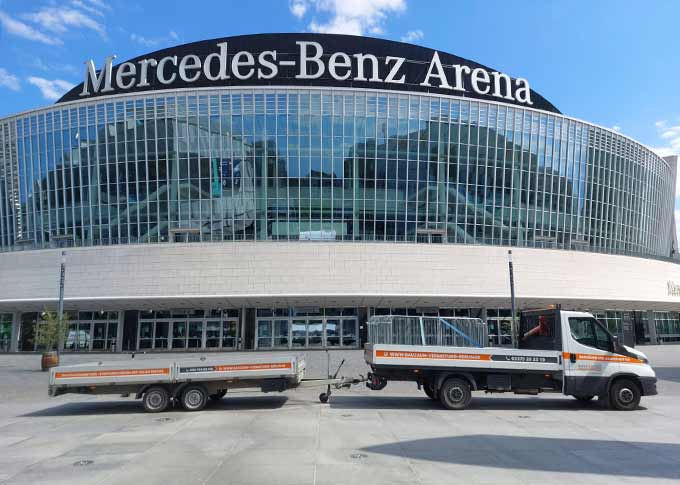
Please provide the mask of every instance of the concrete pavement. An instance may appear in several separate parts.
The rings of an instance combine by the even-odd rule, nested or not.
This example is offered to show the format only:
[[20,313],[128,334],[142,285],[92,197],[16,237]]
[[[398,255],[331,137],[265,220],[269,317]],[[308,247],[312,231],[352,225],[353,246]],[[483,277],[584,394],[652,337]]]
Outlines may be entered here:
[[[559,481],[573,483],[678,483],[680,472],[680,346],[643,347],[660,376],[659,396],[643,398],[642,409],[634,412],[613,412],[594,402],[584,404],[564,396],[475,395],[470,409],[460,412],[445,411],[410,384],[390,384],[380,393],[360,387],[334,394],[329,405],[318,403],[318,389],[292,390],[281,394],[233,393],[198,413],[173,411],[157,415],[145,414],[139,401],[111,396],[74,396],[46,397],[46,374],[39,371],[39,355],[0,355],[0,483],[17,484],[169,484],[383,484],[439,484],[456,480],[465,483],[543,483]],[[366,371],[362,351],[331,352],[333,364],[346,357],[344,376]],[[306,352],[309,377],[324,376],[326,363],[324,352]],[[130,358],[122,355],[65,355],[66,363],[90,360]]]

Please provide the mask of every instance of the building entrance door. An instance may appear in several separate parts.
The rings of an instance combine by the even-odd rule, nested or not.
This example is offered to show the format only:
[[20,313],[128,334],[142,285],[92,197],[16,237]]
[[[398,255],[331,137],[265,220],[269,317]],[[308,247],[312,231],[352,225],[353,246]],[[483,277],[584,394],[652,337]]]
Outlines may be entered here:
[[137,349],[142,350],[146,349],[163,350],[234,350],[237,344],[238,334],[238,318],[176,318],[140,320],[137,342]]
[[358,326],[356,317],[295,317],[291,318],[262,318],[257,320],[256,331],[256,349],[279,348],[336,348],[343,347],[350,348],[358,346]]

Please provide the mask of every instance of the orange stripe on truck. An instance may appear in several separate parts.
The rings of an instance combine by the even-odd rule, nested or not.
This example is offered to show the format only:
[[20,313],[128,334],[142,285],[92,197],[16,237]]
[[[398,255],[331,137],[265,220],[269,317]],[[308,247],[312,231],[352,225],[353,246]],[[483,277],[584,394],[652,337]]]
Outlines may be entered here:
[[[588,354],[576,353],[576,360],[592,361],[613,362],[633,363],[640,364],[644,363],[641,360],[627,356],[621,355]],[[564,351],[563,356],[564,359],[570,359],[572,354]]]
[[118,377],[133,376],[156,375],[169,375],[171,369],[167,368],[153,368],[151,369],[136,369],[114,370],[90,371],[80,371],[58,372],[55,373],[55,378],[59,379],[64,378],[100,377]]
[[450,360],[464,360],[487,361],[491,359],[490,354],[458,353],[430,352],[400,351],[394,351],[376,350],[376,358],[391,358],[414,359]]
[[232,371],[249,370],[259,370],[282,369],[292,369],[292,362],[285,362],[283,363],[271,363],[249,364],[244,364],[222,365],[214,366],[214,370],[224,372]]

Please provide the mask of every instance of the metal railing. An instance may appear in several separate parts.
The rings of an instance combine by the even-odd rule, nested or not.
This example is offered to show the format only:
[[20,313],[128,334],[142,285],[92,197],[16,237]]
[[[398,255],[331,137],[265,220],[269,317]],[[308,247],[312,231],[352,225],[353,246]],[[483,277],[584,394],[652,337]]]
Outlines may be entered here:
[[488,332],[487,325],[479,318],[453,317],[382,315],[381,315],[372,317],[367,321],[368,335],[368,342],[376,344],[412,345],[466,347],[483,347],[487,345],[488,339]]

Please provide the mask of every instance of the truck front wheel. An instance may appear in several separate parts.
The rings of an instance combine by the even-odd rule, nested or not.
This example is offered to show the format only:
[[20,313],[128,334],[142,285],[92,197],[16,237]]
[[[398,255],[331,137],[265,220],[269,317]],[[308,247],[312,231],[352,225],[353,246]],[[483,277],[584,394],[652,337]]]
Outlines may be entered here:
[[609,392],[609,403],[612,409],[627,411],[635,410],[639,405],[641,394],[640,387],[632,379],[617,379],[611,386]]
[[181,396],[181,403],[184,409],[188,411],[198,411],[204,408],[208,399],[208,395],[204,387],[199,385],[190,385],[183,389]]
[[459,378],[449,378],[443,384],[439,392],[440,401],[445,408],[451,410],[461,410],[467,408],[471,400],[471,391],[469,383]]
[[156,413],[164,411],[169,407],[170,397],[168,391],[164,388],[159,386],[155,386],[147,389],[143,396],[142,401],[145,411],[152,413]]

